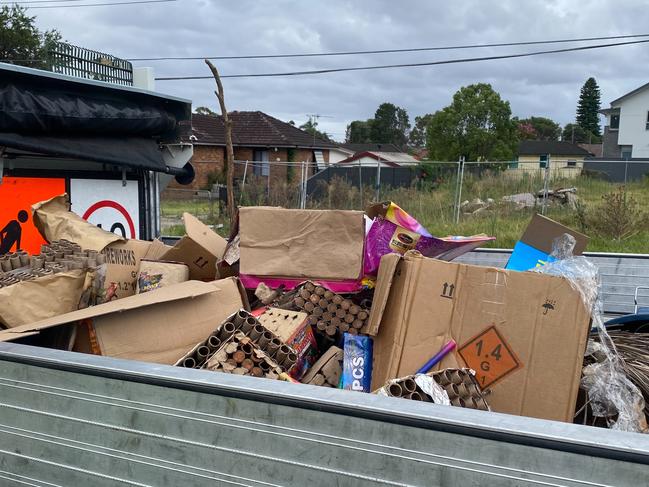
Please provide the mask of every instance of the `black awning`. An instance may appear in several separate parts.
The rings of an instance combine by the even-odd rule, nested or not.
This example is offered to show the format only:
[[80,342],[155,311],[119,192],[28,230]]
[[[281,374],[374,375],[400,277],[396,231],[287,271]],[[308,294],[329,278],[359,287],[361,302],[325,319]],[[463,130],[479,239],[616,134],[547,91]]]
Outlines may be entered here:
[[163,159],[161,150],[157,142],[150,138],[124,137],[86,137],[23,135],[14,133],[0,132],[0,147],[6,147],[48,156],[65,157],[102,163],[145,169],[162,172],[166,172],[166,165]]

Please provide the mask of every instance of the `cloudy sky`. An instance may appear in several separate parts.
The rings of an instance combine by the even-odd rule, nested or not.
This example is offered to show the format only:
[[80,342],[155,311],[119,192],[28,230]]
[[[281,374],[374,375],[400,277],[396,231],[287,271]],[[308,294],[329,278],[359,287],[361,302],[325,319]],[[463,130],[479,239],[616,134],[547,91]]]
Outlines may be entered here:
[[[68,42],[125,58],[172,56],[219,56],[391,49],[510,42],[649,33],[649,10],[644,0],[590,0],[584,3],[571,0],[505,0],[415,1],[277,0],[271,1],[179,0],[168,3],[101,7],[32,9],[40,29],[57,28]],[[406,108],[411,118],[445,107],[459,87],[476,82],[491,83],[519,117],[547,116],[563,124],[573,121],[579,89],[587,78],[594,75],[601,88],[603,105],[648,81],[649,44],[477,63],[279,78],[224,79],[228,110],[260,110],[287,121],[305,122],[308,114],[321,114],[320,126],[338,140],[344,139],[345,126],[352,120],[370,118],[380,103],[387,101]],[[465,50],[286,59],[216,61],[221,74],[273,72],[398,63],[412,63],[543,50],[553,46],[524,46]],[[157,81],[156,90],[191,99],[194,105],[218,109],[211,80]],[[210,74],[203,61],[134,62],[135,66],[154,66],[156,76],[185,76]]]

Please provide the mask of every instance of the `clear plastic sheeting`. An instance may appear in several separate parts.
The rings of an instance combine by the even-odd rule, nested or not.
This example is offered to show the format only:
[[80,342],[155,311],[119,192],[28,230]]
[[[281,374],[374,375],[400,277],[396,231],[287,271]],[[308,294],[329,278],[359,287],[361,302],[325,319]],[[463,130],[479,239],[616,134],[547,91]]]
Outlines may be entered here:
[[589,404],[594,416],[607,419],[610,429],[634,432],[647,432],[647,424],[644,412],[644,400],[639,389],[626,377],[624,362],[618,354],[614,344],[604,327],[601,315],[601,303],[599,299],[600,282],[598,268],[584,256],[572,256],[575,240],[571,235],[565,234],[554,241],[552,255],[556,260],[534,270],[536,272],[564,277],[578,290],[585,304],[592,314],[592,325],[599,335],[599,342],[589,341],[585,356],[591,356],[597,361],[583,368],[581,387],[587,392]]

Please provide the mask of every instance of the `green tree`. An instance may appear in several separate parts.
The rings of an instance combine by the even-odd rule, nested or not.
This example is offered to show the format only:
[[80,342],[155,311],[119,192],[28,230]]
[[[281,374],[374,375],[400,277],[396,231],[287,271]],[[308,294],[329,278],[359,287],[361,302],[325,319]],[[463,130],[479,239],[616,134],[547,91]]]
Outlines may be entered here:
[[1,6],[0,11],[0,59],[5,62],[41,69],[51,70],[53,62],[51,51],[56,44],[61,41],[61,35],[57,30],[39,31],[35,25],[35,17],[31,17],[26,14],[26,8],[15,6]]
[[365,121],[359,120],[353,121],[347,126],[346,133],[346,143],[372,143],[371,134],[371,129],[374,121],[373,119],[369,119]]
[[602,142],[601,136],[598,136],[584,129],[578,124],[569,123],[564,127],[562,135],[562,139],[565,141],[570,142],[575,144],[580,143],[592,143],[594,144]]
[[577,110],[577,115],[576,120],[577,124],[586,131],[591,133],[600,137],[601,133],[599,122],[599,112],[601,104],[601,96],[599,88],[595,79],[591,76],[584,84],[581,89]]
[[516,122],[512,120],[509,102],[502,100],[499,94],[489,84],[481,83],[464,87],[454,94],[451,105],[435,113],[430,120],[427,131],[429,160],[454,161],[463,155],[467,161],[492,160],[511,160],[514,156],[518,140]]
[[427,114],[422,116],[416,116],[414,125],[409,135],[409,144],[414,147],[420,148],[426,146],[427,138],[427,128],[429,123],[433,116],[432,114]]
[[308,121],[303,124],[299,126],[300,129],[305,131],[310,134],[321,139],[331,142],[333,142],[332,138],[325,132],[320,131],[317,129],[318,123],[316,119],[311,116]]
[[519,137],[522,139],[547,140],[559,140],[561,133],[561,126],[557,123],[550,119],[545,117],[533,117],[535,116],[525,119],[517,120]]
[[382,103],[375,112],[374,120],[371,125],[370,134],[371,142],[376,143],[392,143],[400,147],[405,146],[408,140],[408,135],[410,127],[409,117],[405,109],[398,107],[391,103]]
[[208,107],[200,106],[196,108],[195,107],[194,113],[202,115],[219,116],[215,112]]

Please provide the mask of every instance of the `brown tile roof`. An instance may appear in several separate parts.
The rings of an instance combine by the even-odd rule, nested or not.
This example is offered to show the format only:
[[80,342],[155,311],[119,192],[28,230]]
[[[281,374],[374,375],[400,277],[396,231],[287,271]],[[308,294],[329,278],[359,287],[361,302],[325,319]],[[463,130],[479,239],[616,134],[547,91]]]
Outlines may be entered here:
[[539,155],[543,154],[558,155],[564,155],[587,156],[591,155],[588,151],[575,144],[565,141],[528,140],[524,140],[519,142],[518,151],[518,155]]
[[595,157],[602,157],[603,155],[603,144],[593,144],[579,143],[578,145],[582,148],[586,150]]
[[344,148],[353,151],[354,153],[370,151],[393,152],[402,152],[402,149],[391,143],[380,144],[374,143],[344,143],[339,145]]
[[[232,131],[233,145],[243,147],[291,147],[324,149],[337,147],[337,144],[325,141],[310,134],[292,125],[259,111],[236,111],[228,113],[232,123]],[[209,115],[192,114],[192,139],[186,138],[185,140],[200,144],[225,146],[225,129],[222,117]]]

